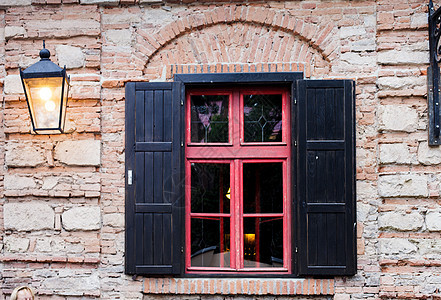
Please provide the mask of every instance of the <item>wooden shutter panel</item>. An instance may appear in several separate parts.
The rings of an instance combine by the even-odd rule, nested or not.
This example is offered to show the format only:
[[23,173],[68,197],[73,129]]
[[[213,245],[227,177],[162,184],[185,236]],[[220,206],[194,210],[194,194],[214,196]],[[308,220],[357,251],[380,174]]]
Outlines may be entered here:
[[181,233],[182,227],[181,212],[183,200],[182,179],[182,170],[181,123],[180,83],[128,83],[126,87],[126,250],[126,274],[175,274],[180,273],[181,254]]
[[355,187],[355,93],[354,82],[350,80],[302,80],[297,82],[297,116],[298,120],[297,179],[298,215],[297,222],[298,244],[298,275],[353,275],[356,271],[356,238]]

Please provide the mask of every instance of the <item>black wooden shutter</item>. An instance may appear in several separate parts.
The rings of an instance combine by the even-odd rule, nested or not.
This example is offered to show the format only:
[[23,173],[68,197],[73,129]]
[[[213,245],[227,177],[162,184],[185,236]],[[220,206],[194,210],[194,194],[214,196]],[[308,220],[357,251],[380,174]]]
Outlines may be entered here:
[[297,156],[297,193],[298,213],[297,217],[298,251],[298,275],[353,275],[356,271],[356,244],[355,183],[355,108],[355,93],[354,82],[350,80],[302,80],[297,82],[297,114],[298,122],[297,135],[298,139]]
[[128,83],[126,87],[126,237],[126,274],[180,274],[182,223],[180,214],[184,196],[182,188],[182,174],[181,119],[181,83]]

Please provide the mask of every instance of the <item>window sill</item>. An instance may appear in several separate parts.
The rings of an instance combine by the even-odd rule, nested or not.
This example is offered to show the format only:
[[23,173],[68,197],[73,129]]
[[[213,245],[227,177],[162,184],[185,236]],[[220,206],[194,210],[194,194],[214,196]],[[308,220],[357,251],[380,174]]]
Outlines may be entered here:
[[294,295],[334,295],[334,279],[328,279],[262,279],[219,279],[177,278],[146,278],[144,281],[144,293],[149,294],[181,294],[190,295],[194,294],[203,295]]

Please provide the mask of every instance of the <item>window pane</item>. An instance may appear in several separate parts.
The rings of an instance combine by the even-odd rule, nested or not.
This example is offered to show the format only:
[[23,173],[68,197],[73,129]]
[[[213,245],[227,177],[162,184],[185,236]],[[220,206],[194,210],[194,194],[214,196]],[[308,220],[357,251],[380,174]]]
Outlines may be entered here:
[[196,213],[230,213],[230,165],[226,163],[221,164],[207,163],[191,163],[191,212]]
[[283,173],[282,163],[243,163],[243,199],[244,213],[283,213]]
[[228,105],[229,95],[193,95],[191,98],[191,142],[198,143],[217,143],[221,142],[224,143],[228,142]]
[[283,267],[283,217],[277,217],[257,218],[249,217],[244,219],[244,267],[260,268],[279,267]]
[[282,95],[266,95],[244,95],[244,138],[245,142],[282,142]]
[[196,267],[230,267],[230,243],[229,239],[230,235],[230,225],[229,218],[217,217],[208,217],[204,218],[191,218],[191,266]]

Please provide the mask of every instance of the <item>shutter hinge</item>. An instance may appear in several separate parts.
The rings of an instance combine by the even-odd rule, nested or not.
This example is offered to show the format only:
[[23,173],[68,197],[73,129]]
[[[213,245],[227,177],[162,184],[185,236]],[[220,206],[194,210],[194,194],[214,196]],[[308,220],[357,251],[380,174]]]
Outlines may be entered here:
[[132,170],[128,170],[128,185],[132,185],[133,183],[133,174]]
[[297,147],[297,141],[295,139],[294,144],[294,146]]
[[184,247],[181,247],[181,253],[184,253]]
[[295,252],[298,253],[298,249],[299,248],[295,247]]
[[185,146],[184,145],[184,144],[181,140],[181,147]]
[[182,106],[184,105],[184,101],[182,99],[180,103],[181,103],[181,107]]
[[296,98],[294,98],[294,99],[294,103],[296,106],[297,102]]

